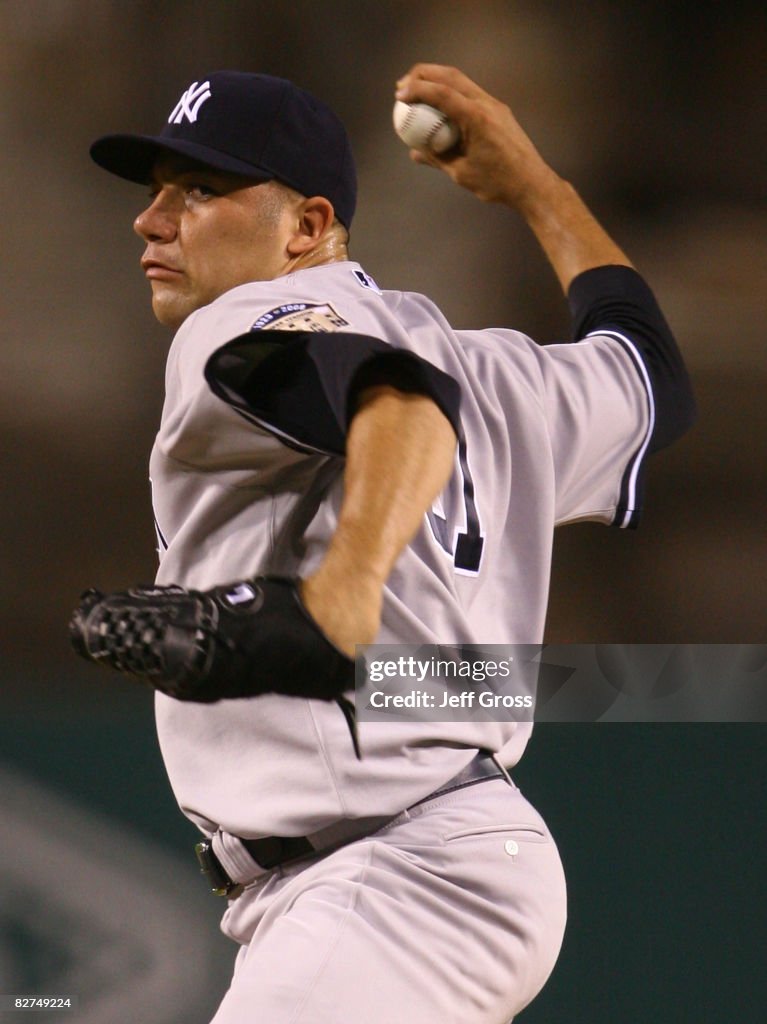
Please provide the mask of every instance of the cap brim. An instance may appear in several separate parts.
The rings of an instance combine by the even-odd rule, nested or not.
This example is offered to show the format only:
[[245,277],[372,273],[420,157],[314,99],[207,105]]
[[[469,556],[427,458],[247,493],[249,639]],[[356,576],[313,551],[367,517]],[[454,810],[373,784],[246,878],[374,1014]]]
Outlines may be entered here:
[[275,176],[266,169],[241,161],[217,150],[180,139],[122,134],[101,137],[90,146],[90,156],[102,168],[122,178],[138,183],[147,184],[151,182],[153,169],[159,157],[171,153],[182,155],[216,169],[244,175],[262,181],[271,180]]

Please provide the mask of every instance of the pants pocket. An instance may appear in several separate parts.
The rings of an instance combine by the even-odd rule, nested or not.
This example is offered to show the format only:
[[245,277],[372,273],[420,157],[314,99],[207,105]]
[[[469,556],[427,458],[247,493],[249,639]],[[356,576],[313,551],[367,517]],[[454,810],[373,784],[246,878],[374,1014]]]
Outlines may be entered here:
[[538,843],[544,843],[549,841],[549,836],[541,826],[533,823],[496,823],[491,825],[473,827],[455,831],[445,834],[443,838],[445,843],[449,843],[472,838],[490,837],[505,833],[519,841]]

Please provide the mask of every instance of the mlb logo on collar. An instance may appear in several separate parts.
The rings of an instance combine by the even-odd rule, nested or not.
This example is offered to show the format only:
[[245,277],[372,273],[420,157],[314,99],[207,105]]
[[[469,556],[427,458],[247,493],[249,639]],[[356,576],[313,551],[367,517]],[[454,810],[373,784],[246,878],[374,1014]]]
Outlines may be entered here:
[[352,272],[354,277],[361,286],[372,290],[379,294],[382,294],[380,289],[377,285],[373,278],[364,271],[360,269],[354,269]]

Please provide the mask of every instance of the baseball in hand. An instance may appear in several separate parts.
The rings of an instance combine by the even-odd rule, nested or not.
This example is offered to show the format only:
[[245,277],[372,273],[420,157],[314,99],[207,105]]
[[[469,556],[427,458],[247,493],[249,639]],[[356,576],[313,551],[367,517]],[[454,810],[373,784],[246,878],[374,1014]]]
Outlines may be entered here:
[[393,120],[395,131],[405,144],[412,148],[441,154],[452,148],[459,141],[460,135],[458,128],[442,111],[423,103],[410,104],[396,100],[393,112]]

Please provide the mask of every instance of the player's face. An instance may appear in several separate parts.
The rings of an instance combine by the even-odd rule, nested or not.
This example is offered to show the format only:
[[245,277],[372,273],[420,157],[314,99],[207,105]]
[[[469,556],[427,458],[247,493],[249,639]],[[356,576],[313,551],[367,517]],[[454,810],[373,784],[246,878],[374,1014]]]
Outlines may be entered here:
[[208,168],[193,161],[175,157],[162,159],[155,165],[150,205],[135,219],[134,228],[147,244],[141,263],[152,289],[152,307],[160,323],[176,328],[193,312],[234,287],[251,281],[270,280],[284,273],[287,265],[286,245],[290,235],[291,209],[284,189],[272,182],[256,183],[252,179]]

